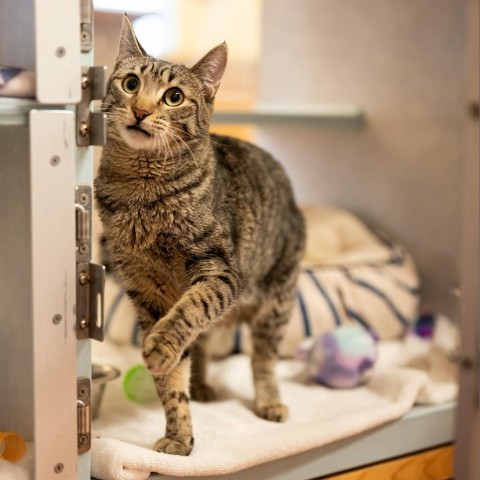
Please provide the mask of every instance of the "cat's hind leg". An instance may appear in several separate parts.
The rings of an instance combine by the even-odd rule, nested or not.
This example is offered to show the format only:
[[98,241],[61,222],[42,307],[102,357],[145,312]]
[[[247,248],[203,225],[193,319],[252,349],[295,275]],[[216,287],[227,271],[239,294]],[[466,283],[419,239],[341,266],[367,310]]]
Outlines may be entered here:
[[287,421],[288,416],[288,408],[282,404],[275,372],[275,367],[278,354],[278,346],[281,339],[290,314],[290,308],[281,308],[278,302],[273,299],[264,302],[251,322],[252,341],[253,345],[252,366],[255,394],[254,410],[258,416],[267,420],[277,422]]
[[206,337],[208,334],[205,333],[200,335],[190,347],[192,364],[191,373],[191,379],[190,386],[191,398],[196,401],[205,402],[215,400],[216,397],[215,392],[206,382],[206,377],[208,357],[205,347]]

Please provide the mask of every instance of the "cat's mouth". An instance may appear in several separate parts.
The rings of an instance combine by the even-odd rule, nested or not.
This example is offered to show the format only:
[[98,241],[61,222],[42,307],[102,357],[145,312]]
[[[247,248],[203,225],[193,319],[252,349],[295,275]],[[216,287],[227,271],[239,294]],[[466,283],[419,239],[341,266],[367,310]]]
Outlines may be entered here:
[[152,135],[150,133],[143,129],[138,125],[134,124],[135,125],[128,125],[127,128],[129,130],[133,130],[143,134],[144,135],[148,137],[151,137]]

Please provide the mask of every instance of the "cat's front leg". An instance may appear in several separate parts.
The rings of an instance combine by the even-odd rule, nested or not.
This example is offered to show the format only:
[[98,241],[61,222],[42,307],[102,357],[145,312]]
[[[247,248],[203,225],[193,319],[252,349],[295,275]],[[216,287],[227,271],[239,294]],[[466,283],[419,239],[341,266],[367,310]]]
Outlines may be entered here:
[[166,376],[154,377],[155,382],[158,394],[164,408],[166,420],[166,427],[165,436],[157,441],[152,448],[156,451],[170,454],[186,456],[190,454],[194,444],[194,440],[192,430],[192,424],[189,403],[189,387],[190,367],[191,363],[190,358],[183,358],[170,374]]
[[[203,347],[203,343],[200,339],[198,343],[194,342],[189,349],[183,352],[183,357],[187,357],[191,353],[192,369],[190,391],[193,399],[202,402],[212,401],[216,397],[213,389],[206,384],[206,365],[207,361],[206,354]],[[169,346],[160,350],[159,345],[166,346],[166,341],[162,338],[160,333],[147,337],[148,345],[144,345],[144,357],[146,352],[148,357],[152,363],[152,367],[149,367],[151,371],[155,372],[164,367],[165,363],[172,360],[175,362],[177,359],[176,352]],[[157,350],[158,358],[147,353],[153,349]]]
[[221,273],[195,277],[190,287],[168,313],[155,324],[145,339],[142,353],[145,363],[153,375],[168,375],[180,361],[184,353],[200,334],[224,315],[231,307],[237,298],[239,287],[238,277],[222,269]]
[[[161,376],[168,375],[178,364],[185,353],[188,345],[184,336],[178,337],[173,329],[163,328],[159,328],[146,336],[143,344],[142,355],[146,364],[152,375]],[[159,323],[167,323],[161,320]]]
[[[176,366],[172,369],[168,375],[153,375],[158,394],[164,408],[166,420],[166,427],[165,436],[156,442],[153,449],[159,452],[178,455],[189,455],[193,447],[192,425],[189,404],[190,395],[189,389],[191,358],[185,357],[176,362]],[[171,309],[173,293],[169,291],[165,284],[158,282],[152,282],[150,278],[137,278],[130,285],[126,284],[128,294],[136,308],[142,330],[142,341],[144,353],[151,347],[146,347],[146,342],[153,327],[158,323],[158,319],[164,317],[164,312]],[[161,358],[165,357],[163,350]]]

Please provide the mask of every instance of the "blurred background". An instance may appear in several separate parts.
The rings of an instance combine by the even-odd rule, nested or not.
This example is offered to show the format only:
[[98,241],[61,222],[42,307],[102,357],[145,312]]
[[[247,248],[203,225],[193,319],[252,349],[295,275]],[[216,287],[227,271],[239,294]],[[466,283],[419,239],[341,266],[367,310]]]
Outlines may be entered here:
[[138,39],[149,54],[156,57],[191,66],[217,44],[227,41],[229,48],[229,63],[217,101],[224,106],[244,107],[253,103],[257,98],[260,59],[261,55],[263,2],[259,0],[150,0],[131,2],[112,0],[98,0],[94,2],[96,13],[95,19],[96,25],[96,61],[109,66],[110,71],[114,64],[117,51],[122,16],[125,11],[132,21]]
[[470,0],[405,0],[398,2],[366,0],[165,0],[128,2],[120,0],[95,0],[95,64],[108,66],[110,73],[116,57],[122,16],[125,11],[129,14],[140,42],[151,55],[191,66],[211,48],[225,40],[229,48],[229,63],[216,100],[217,120],[212,129],[248,139],[271,151],[285,167],[291,177],[299,202],[303,204],[331,204],[346,208],[400,240],[414,255],[424,280],[424,304],[453,315],[457,304],[452,292],[458,285],[458,271],[463,164],[466,153],[467,105],[473,94],[468,85],[478,85],[478,70],[470,59],[477,43],[469,41]]

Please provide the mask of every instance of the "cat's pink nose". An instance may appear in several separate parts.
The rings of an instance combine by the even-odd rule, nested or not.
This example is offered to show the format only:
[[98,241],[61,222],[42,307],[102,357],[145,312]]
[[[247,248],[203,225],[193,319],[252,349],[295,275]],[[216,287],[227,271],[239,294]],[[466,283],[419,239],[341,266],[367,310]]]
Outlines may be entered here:
[[140,122],[145,118],[151,114],[151,112],[139,109],[133,109],[133,112],[137,122]]

